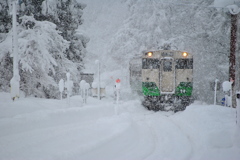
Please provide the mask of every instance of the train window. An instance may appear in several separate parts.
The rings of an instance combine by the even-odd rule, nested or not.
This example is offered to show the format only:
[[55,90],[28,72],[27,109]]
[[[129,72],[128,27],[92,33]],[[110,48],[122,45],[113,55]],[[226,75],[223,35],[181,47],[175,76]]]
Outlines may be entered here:
[[164,59],[163,62],[163,71],[166,72],[171,72],[172,70],[172,60]]
[[154,59],[150,58],[152,59],[148,58],[144,58],[143,60],[142,58],[142,68],[145,69],[158,69],[159,68],[159,64],[160,64],[158,59]]
[[193,59],[177,59],[176,62],[176,69],[193,69]]

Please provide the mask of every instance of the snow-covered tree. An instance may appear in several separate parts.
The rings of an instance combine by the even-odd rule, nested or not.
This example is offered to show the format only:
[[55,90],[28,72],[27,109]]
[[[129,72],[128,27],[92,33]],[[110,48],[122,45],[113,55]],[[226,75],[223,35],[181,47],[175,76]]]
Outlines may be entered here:
[[66,54],[68,59],[78,64],[78,68],[79,72],[83,67],[83,59],[86,53],[86,45],[89,40],[88,38],[83,35],[79,35],[76,31],[77,28],[78,30],[78,26],[82,24],[83,20],[82,19],[83,9],[87,6],[74,0],[44,0],[42,4],[42,13],[46,18],[48,20],[56,24],[58,29],[63,33],[60,34],[64,37],[63,38],[69,41],[70,41],[70,46],[67,50],[65,54]]
[[[5,91],[9,91],[9,84],[10,80],[12,77],[12,71],[11,73],[12,67],[12,60],[10,57],[10,52],[7,51],[9,50],[6,46],[10,47],[8,46],[6,42],[11,43],[10,39],[7,39],[7,35],[8,33],[11,29],[11,16],[9,13],[9,5],[7,0],[4,0],[0,1],[0,43],[2,43],[2,45],[0,53],[0,90]],[[7,53],[5,54],[1,53],[3,52]],[[5,43],[2,42],[5,41]]]
[[[60,31],[56,30],[56,25],[50,22],[46,21],[39,21],[35,20],[33,16],[21,16],[21,22],[18,28],[18,44],[19,63],[21,82],[20,81],[21,89],[28,95],[32,95],[40,97],[49,97],[53,98],[58,96],[58,89],[57,85],[60,79],[64,77],[67,71],[73,73],[77,73],[77,65],[71,61],[66,58],[65,51],[69,46],[69,42],[64,39],[60,34]],[[8,56],[12,53],[11,46],[11,31],[5,41],[0,43],[1,51],[1,65],[5,67],[7,62],[11,64],[11,58]],[[11,67],[7,67],[3,69],[0,72],[4,72]],[[5,80],[3,84],[2,80],[0,84],[6,87]],[[3,78],[11,77],[4,74],[6,76]]]
[[[89,39],[75,31],[82,22],[81,17],[83,13],[82,10],[86,6],[74,0],[20,0],[17,7],[18,8],[19,36],[19,52],[21,79],[21,89],[25,91],[27,95],[32,94],[43,97],[56,97],[54,93],[50,93],[50,90],[54,92],[52,88],[49,89],[49,85],[55,86],[55,82],[59,82],[60,78],[65,78],[65,72],[68,71],[71,73],[73,79],[78,83],[80,71],[84,66],[82,61],[86,52],[86,45]],[[10,74],[1,74],[0,79],[0,89],[8,90],[9,83],[12,72],[12,59],[10,56],[12,52],[11,39],[11,15],[9,14],[11,11],[11,2],[7,0],[0,3],[0,13],[1,11],[0,20],[0,44],[1,48],[0,61],[0,72],[5,73],[6,72]]]
[[[21,23],[19,27],[19,35],[18,33],[19,42],[20,66],[22,70],[21,76],[23,85],[24,85],[22,89],[29,95],[34,94],[39,95],[40,93],[44,93],[47,95],[40,95],[44,97],[49,96],[46,92],[50,91],[50,85],[52,90],[54,86],[57,87],[58,81],[62,78],[57,75],[61,73],[66,73],[67,70],[71,70],[73,68],[68,68],[70,63],[74,67],[74,63],[70,61],[66,58],[64,54],[65,50],[69,47],[69,42],[63,39],[59,31],[56,30],[56,25],[50,22],[46,21],[39,21],[35,20],[33,16],[23,16],[21,19]],[[53,93],[50,94],[54,97]],[[57,70],[58,74],[55,74]]]
[[4,1],[0,1],[0,42],[4,40],[6,37],[6,33],[8,33],[8,32],[11,28],[11,16],[10,16],[8,11],[9,7],[7,1],[5,0]]

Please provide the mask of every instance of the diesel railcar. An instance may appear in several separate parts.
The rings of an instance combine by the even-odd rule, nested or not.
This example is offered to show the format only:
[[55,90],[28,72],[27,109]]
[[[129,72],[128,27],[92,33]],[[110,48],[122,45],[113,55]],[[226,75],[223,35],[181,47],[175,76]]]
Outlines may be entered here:
[[161,50],[157,51],[148,51],[144,52],[141,58],[142,62],[141,76],[142,82],[142,91],[144,98],[142,105],[151,110],[156,110],[154,111],[163,110],[172,110],[176,112],[184,109],[190,104],[192,100],[193,82],[193,57],[191,53],[181,51],[169,50]]

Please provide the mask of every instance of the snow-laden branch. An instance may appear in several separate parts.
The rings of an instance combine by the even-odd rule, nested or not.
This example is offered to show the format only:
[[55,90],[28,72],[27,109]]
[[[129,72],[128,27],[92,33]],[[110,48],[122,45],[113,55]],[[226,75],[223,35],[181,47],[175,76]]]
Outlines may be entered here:
[[22,23],[20,25],[19,42],[19,46],[20,62],[22,65],[22,69],[32,72],[36,68],[41,68],[43,72],[49,72],[50,69],[55,74],[54,66],[58,66],[57,61],[57,57],[63,60],[64,56],[63,52],[68,48],[69,44],[66,40],[64,40],[56,29],[56,25],[50,22],[44,21],[39,21],[35,20],[33,16],[21,16]]
[[239,13],[240,11],[240,6],[239,8],[240,0],[214,0],[214,7],[227,8],[231,14],[235,15]]
[[234,5],[228,5],[227,8],[228,8],[230,13],[234,15],[237,15],[240,11],[240,7],[236,6],[238,5],[232,4]]

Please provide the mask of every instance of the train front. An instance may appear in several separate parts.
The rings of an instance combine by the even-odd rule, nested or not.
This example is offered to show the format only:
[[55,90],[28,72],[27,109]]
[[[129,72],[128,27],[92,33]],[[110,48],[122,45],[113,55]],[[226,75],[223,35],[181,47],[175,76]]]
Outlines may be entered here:
[[192,55],[186,52],[169,50],[161,50],[159,51],[154,51],[144,52],[142,56],[142,90],[144,97],[143,105],[147,108],[151,110],[174,110],[175,112],[180,110],[184,110],[186,106],[190,103],[192,98],[193,66],[193,59]]

